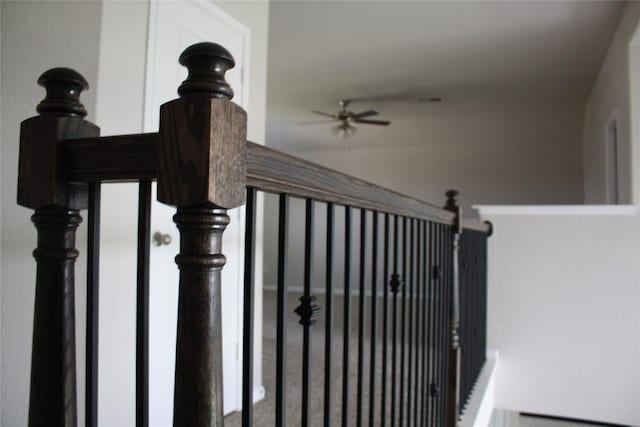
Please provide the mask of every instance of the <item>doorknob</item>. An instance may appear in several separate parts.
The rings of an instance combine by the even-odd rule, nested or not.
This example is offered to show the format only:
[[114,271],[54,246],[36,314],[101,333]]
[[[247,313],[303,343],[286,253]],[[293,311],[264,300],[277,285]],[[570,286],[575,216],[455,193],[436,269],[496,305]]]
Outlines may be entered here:
[[162,234],[162,233],[158,231],[154,233],[152,237],[152,241],[155,247],[156,246],[168,245],[171,243],[172,239],[170,235],[168,234]]

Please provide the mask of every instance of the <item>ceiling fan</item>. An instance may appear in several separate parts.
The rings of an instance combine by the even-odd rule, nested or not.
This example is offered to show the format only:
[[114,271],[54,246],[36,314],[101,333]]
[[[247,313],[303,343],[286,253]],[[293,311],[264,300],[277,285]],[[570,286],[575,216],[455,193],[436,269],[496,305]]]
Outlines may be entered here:
[[369,119],[368,117],[374,116],[380,114],[374,110],[369,110],[358,113],[355,113],[347,109],[351,101],[347,99],[339,100],[339,110],[333,114],[320,111],[312,110],[312,113],[331,118],[331,120],[327,120],[301,123],[304,124],[310,124],[334,122],[338,122],[338,124],[332,128],[334,135],[344,138],[350,137],[357,132],[357,128],[352,123],[386,126],[390,125],[390,121]]

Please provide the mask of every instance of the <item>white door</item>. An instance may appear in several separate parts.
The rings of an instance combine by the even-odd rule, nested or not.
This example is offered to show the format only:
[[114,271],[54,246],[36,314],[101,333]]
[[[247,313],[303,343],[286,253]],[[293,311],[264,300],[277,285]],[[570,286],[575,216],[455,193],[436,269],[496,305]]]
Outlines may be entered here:
[[[242,73],[247,72],[249,48],[249,30],[210,2],[184,0],[167,2],[161,1],[151,3],[150,10],[145,111],[145,132],[156,132],[158,128],[160,105],[177,97],[177,87],[186,78],[187,70],[178,63],[179,54],[191,44],[203,41],[210,41],[220,44],[230,51],[236,62],[235,68],[227,72],[227,80],[235,93],[233,101],[247,110],[248,91]],[[151,233],[158,232],[171,235],[171,244],[152,247],[150,266],[150,381],[149,390],[150,422],[152,426],[169,425],[172,419],[178,288],[178,272],[174,259],[179,249],[179,238],[176,227],[171,219],[176,209],[156,202],[154,186]],[[242,208],[229,211],[231,222],[224,235],[223,250],[228,260],[223,272],[222,307],[224,385],[224,413],[241,409],[241,357],[239,350],[241,341],[242,285],[242,258],[243,244],[241,231],[244,226],[244,214]]]

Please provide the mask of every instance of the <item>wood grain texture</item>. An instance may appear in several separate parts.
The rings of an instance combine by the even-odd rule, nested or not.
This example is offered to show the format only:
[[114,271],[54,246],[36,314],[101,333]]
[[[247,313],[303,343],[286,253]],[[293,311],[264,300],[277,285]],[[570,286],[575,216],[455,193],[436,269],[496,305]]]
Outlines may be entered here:
[[175,258],[180,270],[176,356],[174,403],[174,426],[214,427],[223,426],[221,303],[221,271],[226,261],[222,251],[222,235],[229,221],[225,209],[218,208],[210,204],[205,204],[191,208],[179,208],[174,218],[181,235],[180,252]]
[[238,106],[223,98],[194,97],[172,101],[161,106],[158,151],[158,200],[174,206],[187,206],[205,203],[211,203],[223,208],[233,208],[244,204],[246,181],[246,113]]
[[34,253],[37,263],[36,286],[29,408],[29,427],[52,426],[76,427],[77,421],[76,370],[75,312],[74,265],[79,252],[75,248],[75,236],[76,230],[81,221],[78,211],[57,207],[37,209],[32,219],[38,231],[38,244]]
[[66,178],[63,165],[60,141],[71,138],[86,137],[93,137],[99,135],[99,128],[93,124],[78,117],[52,116],[38,116],[23,121],[21,125],[18,185],[18,204],[31,208],[40,208],[53,205],[75,209],[87,209],[87,184],[69,182]]
[[408,216],[443,223],[451,223],[453,214],[438,207],[365,181],[254,143],[248,143],[247,158],[247,185],[271,192],[285,192],[293,196],[365,208],[381,212]]
[[64,171],[68,180],[74,182],[110,181],[118,182],[144,180],[151,180],[157,178],[157,149],[158,133],[113,136],[96,138],[79,138],[62,142],[61,152],[63,157]]

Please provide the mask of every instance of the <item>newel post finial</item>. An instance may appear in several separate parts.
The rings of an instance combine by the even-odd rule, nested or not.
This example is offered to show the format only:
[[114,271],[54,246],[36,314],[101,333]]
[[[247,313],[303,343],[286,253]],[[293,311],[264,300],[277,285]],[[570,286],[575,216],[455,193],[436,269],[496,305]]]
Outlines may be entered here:
[[179,58],[179,63],[188,68],[189,72],[187,79],[179,86],[178,91],[179,95],[183,98],[198,96],[232,99],[234,94],[232,89],[225,79],[225,72],[235,66],[235,61],[229,52],[223,47],[217,44],[208,42],[202,43],[194,44],[183,51]]
[[85,117],[87,113],[86,109],[79,99],[81,92],[87,90],[89,86],[85,78],[79,73],[72,69],[59,67],[51,69],[42,74],[38,80],[38,84],[46,89],[46,96],[37,106],[37,112],[43,115],[72,116]]
[[455,212],[456,210],[459,206],[458,200],[459,192],[456,190],[451,189],[453,190],[448,190],[445,194],[447,198],[446,204],[445,205],[445,209],[451,211]]

